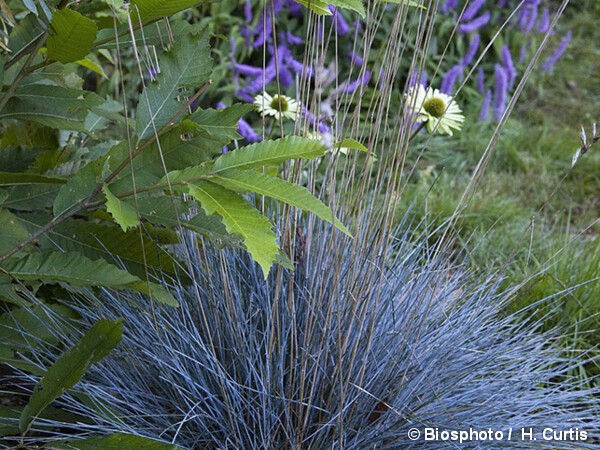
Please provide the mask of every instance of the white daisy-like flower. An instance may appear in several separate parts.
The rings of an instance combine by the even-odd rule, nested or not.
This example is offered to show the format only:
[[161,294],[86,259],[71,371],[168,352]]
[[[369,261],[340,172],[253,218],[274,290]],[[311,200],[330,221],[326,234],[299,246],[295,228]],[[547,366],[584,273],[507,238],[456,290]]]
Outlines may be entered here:
[[453,135],[452,129],[460,130],[463,122],[465,118],[458,104],[449,96],[436,89],[429,88],[425,89],[422,85],[418,85],[409,91],[406,98],[409,114],[415,114],[417,122],[425,122],[428,131],[433,134],[436,130],[439,134],[444,134]]
[[264,116],[272,116],[278,120],[282,118],[287,118],[295,120],[298,112],[298,102],[288,96],[280,95],[272,96],[265,92],[256,96],[253,103],[258,107],[258,111]]

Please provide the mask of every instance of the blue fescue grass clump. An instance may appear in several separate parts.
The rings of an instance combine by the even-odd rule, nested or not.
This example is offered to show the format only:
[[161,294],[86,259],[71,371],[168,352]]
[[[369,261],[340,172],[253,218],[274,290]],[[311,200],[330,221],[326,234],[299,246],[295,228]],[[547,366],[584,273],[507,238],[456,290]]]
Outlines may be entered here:
[[[176,444],[183,449],[317,449],[468,448],[456,443],[407,439],[408,429],[430,427],[442,430],[506,430],[533,427],[539,440],[525,444],[514,436],[511,442],[470,442],[471,448],[594,448],[592,441],[554,442],[541,440],[542,429],[598,431],[600,424],[598,393],[563,379],[578,363],[577,355],[568,355],[554,343],[558,333],[536,333],[536,324],[527,324],[499,314],[511,294],[498,291],[498,281],[473,278],[460,263],[452,263],[442,248],[428,248],[399,235],[385,255],[374,238],[360,243],[318,226],[306,238],[294,272],[276,271],[264,282],[260,268],[241,252],[212,250],[189,240],[186,248],[196,282],[192,287],[173,286],[181,304],[179,309],[157,306],[150,310],[139,295],[108,292],[100,298],[80,298],[83,330],[100,317],[125,317],[125,333],[121,345],[101,363],[93,367],[75,390],[61,399],[59,407],[87,417],[90,423],[63,424],[62,432],[72,437],[91,433],[128,432]],[[39,353],[34,359],[39,362],[49,358]]]

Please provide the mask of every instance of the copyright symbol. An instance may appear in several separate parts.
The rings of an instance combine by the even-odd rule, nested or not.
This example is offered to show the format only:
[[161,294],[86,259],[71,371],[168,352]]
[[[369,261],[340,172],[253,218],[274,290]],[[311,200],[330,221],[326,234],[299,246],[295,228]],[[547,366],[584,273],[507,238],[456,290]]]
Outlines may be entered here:
[[413,441],[419,439],[420,435],[420,431],[416,428],[412,428],[408,430],[408,438]]

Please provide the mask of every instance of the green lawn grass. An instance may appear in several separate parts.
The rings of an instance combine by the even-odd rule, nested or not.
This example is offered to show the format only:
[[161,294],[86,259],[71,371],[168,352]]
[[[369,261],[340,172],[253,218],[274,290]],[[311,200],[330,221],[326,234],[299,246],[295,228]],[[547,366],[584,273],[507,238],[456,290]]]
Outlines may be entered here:
[[[489,166],[458,223],[460,240],[474,269],[505,271],[504,287],[520,286],[509,309],[520,309],[531,305],[528,315],[537,319],[549,313],[545,320],[546,328],[562,325],[569,327],[564,339],[565,347],[600,357],[600,167],[600,146],[593,147],[571,171],[572,155],[578,146],[581,125],[589,132],[592,123],[600,120],[600,49],[596,44],[600,39],[600,9],[589,4],[586,9],[568,11],[561,24],[562,30],[573,29],[573,38],[568,51],[550,74],[535,74],[501,136]],[[434,138],[423,154],[415,182],[409,185],[400,208],[404,210],[413,200],[424,200],[418,215],[427,213],[429,230],[441,224],[451,216],[493,131],[494,124],[469,121],[468,117],[477,117],[477,105],[464,105],[467,119],[460,135],[451,139]],[[600,361],[582,366],[579,377],[600,376]],[[535,303],[546,297],[552,297],[543,304]]]

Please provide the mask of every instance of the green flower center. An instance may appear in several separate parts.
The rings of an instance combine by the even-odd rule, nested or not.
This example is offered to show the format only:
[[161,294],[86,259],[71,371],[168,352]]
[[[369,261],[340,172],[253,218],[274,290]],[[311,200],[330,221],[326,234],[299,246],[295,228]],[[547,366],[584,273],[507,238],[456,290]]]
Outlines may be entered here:
[[274,96],[269,105],[272,109],[276,110],[282,113],[288,111],[289,107],[289,105],[287,101],[284,97],[276,95],[277,96]]
[[443,100],[439,98],[434,97],[426,100],[423,105],[424,110],[429,114],[434,117],[438,119],[442,117],[446,110],[447,106]]

